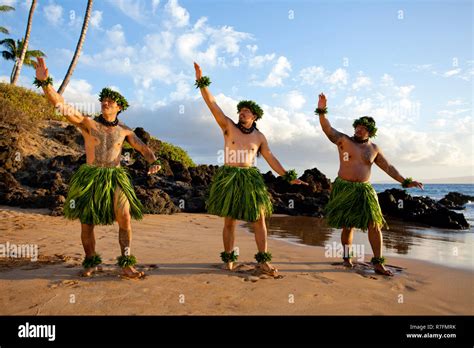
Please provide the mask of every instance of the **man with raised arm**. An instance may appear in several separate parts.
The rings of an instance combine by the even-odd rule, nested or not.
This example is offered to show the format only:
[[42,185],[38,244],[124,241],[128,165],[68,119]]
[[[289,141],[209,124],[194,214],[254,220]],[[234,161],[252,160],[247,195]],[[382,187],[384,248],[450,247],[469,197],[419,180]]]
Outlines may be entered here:
[[323,131],[326,135],[338,148],[340,164],[338,175],[333,184],[329,202],[326,208],[326,217],[328,225],[334,228],[342,228],[341,241],[344,250],[343,261],[344,266],[352,268],[351,255],[351,248],[354,228],[359,228],[363,230],[368,230],[368,236],[374,256],[371,260],[376,273],[393,277],[393,273],[384,267],[385,259],[382,255],[383,238],[380,228],[387,225],[381,211],[376,192],[369,182],[373,163],[377,165],[391,177],[402,184],[402,188],[417,187],[424,189],[422,184],[409,178],[404,178],[397,170],[384,156],[380,148],[368,139],[375,136],[377,129],[374,119],[366,115],[353,121],[354,135],[350,137],[334,129],[325,115],[327,112],[325,96],[322,92],[319,96],[318,107],[315,113],[319,115],[320,123]]
[[259,170],[254,165],[256,156],[261,154],[273,170],[283,177],[292,184],[308,184],[298,179],[295,170],[286,171],[271,151],[264,135],[256,128],[256,121],[262,117],[263,111],[255,102],[247,100],[241,101],[237,106],[240,121],[236,123],[222,112],[208,88],[210,81],[207,76],[203,76],[199,65],[194,63],[196,75],[196,85],[201,91],[202,96],[223,133],[225,144],[224,156],[225,155],[224,165],[220,167],[212,180],[209,196],[206,205],[209,213],[224,217],[223,239],[224,245],[224,250],[221,254],[221,258],[224,263],[224,269],[232,270],[238,255],[234,249],[234,237],[236,220],[241,220],[253,222],[256,243],[258,251],[255,257],[258,263],[258,267],[262,272],[273,276],[277,276],[277,269],[270,264],[272,257],[271,253],[267,251],[267,232],[264,217],[272,215],[273,207],[262,176]]
[[81,165],[71,178],[68,195],[64,207],[64,215],[70,219],[79,219],[81,223],[81,238],[85,254],[83,276],[91,276],[98,268],[102,261],[95,249],[94,225],[110,225],[117,221],[119,228],[119,242],[121,250],[121,256],[117,257],[117,263],[122,269],[122,275],[131,278],[141,278],[145,273],[135,270],[136,258],[130,252],[132,235],[131,224],[131,219],[142,219],[142,206],[135,193],[127,170],[120,166],[122,145],[125,140],[135,149],[142,154],[150,165],[148,174],[157,173],[161,169],[152,150],[143,143],[132,130],[119,121],[117,115],[128,107],[128,103],[124,97],[117,92],[107,88],[102,89],[99,96],[101,104],[101,115],[93,119],[83,115],[70,105],[66,104],[62,96],[57,93],[52,86],[52,79],[49,75],[43,58],[39,58],[36,64],[36,72],[35,85],[42,88],[46,97],[67,120],[80,129],[84,139],[86,156],[86,164]]

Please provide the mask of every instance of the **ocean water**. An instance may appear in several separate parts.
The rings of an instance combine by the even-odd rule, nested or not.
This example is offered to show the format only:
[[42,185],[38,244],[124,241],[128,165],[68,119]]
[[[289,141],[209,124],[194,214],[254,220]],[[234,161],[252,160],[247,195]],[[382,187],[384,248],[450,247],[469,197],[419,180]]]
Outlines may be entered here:
[[[417,188],[413,188],[407,189],[408,193],[413,196],[427,196],[436,200],[439,200],[443,197],[450,192],[458,192],[470,196],[474,196],[474,184],[425,184],[423,190]],[[472,231],[474,224],[474,202],[469,202],[464,210],[460,211],[455,211],[463,213],[470,225]],[[372,184],[377,193],[393,188],[400,188],[400,185],[394,184]]]
[[[382,231],[384,239],[383,252],[386,257],[394,256],[421,260],[456,268],[474,270],[474,202],[469,202],[464,210],[456,211],[464,214],[471,227],[466,230],[453,230],[422,226],[406,221],[387,218],[389,229]],[[267,225],[269,238],[279,239],[291,243],[325,247],[340,242],[341,229],[334,229],[326,225],[324,219],[301,216],[275,215],[267,219]],[[424,190],[418,189],[407,189],[412,196],[426,196],[438,200],[442,198],[449,192],[458,192],[469,195],[474,196],[474,184],[426,184]],[[355,230],[353,243],[363,247],[366,261],[370,260],[372,252],[368,239],[367,232]],[[400,185],[388,184],[374,184],[375,191],[379,192],[392,188],[400,188]],[[248,229],[253,232],[251,224],[247,224]]]

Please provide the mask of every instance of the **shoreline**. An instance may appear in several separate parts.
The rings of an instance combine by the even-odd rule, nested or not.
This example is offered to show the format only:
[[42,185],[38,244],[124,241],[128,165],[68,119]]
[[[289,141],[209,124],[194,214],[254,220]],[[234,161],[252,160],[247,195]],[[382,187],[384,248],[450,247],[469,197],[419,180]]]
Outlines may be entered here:
[[[426,229],[436,233],[457,234],[471,234],[471,231],[474,227],[473,225],[469,230],[460,230],[444,229],[411,222],[407,222],[401,219],[396,218],[392,218],[388,220],[390,226],[402,226],[409,229],[415,230],[413,231]],[[415,257],[409,254],[400,256],[400,254],[389,250],[388,251],[384,245],[384,255],[391,259],[403,259],[424,262],[429,264],[443,266],[448,268],[469,271],[474,271],[474,265],[449,263],[437,262]],[[304,236],[291,234],[291,232],[287,232],[291,236],[282,236],[272,231],[272,227],[267,224],[267,228],[269,231],[268,238],[285,242],[297,246],[303,246],[321,248],[324,250],[324,246],[305,243],[302,241]],[[354,233],[354,244],[357,244],[357,239],[362,239],[365,244],[365,250],[368,250],[367,255],[372,255],[372,251],[368,239],[367,232],[363,232],[359,229],[356,229]],[[330,228],[326,226],[325,228],[332,230],[332,235],[337,235],[337,239],[335,242],[340,244],[339,238],[341,230]],[[283,218],[287,217],[295,219],[299,217],[282,214],[273,214],[272,217],[279,218]],[[254,235],[250,228],[250,224],[243,222],[242,227],[252,235]],[[394,232],[392,231],[383,230],[384,242],[388,240],[390,244],[390,238],[386,237],[387,232],[392,233]],[[325,242],[331,244],[335,241],[330,238]],[[321,220],[321,218],[305,217],[303,218]],[[468,242],[463,244],[469,246]],[[447,243],[445,240],[441,243]]]
[[[0,215],[4,222],[1,228],[3,238],[0,242],[39,244],[40,260],[36,263],[0,259],[0,315],[445,315],[474,315],[472,288],[474,279],[472,271],[452,268],[414,259],[390,257],[389,264],[400,267],[393,278],[377,275],[369,268],[361,264],[351,271],[334,264],[341,260],[324,256],[324,247],[309,248],[305,244],[295,245],[281,239],[269,238],[268,245],[274,257],[273,263],[280,271],[282,279],[262,278],[252,275],[256,248],[252,233],[239,222],[236,229],[236,245],[240,250],[239,261],[243,271],[233,272],[221,270],[219,254],[222,250],[222,218],[205,214],[178,213],[171,215],[146,215],[142,221],[132,221],[133,238],[132,249],[138,260],[138,269],[146,271],[147,277],[142,280],[125,280],[120,278],[114,259],[119,252],[117,226],[98,226],[96,231],[97,249],[104,261],[104,271],[91,278],[78,277],[83,254],[80,238],[79,222],[46,215],[39,209],[24,209],[0,206]],[[71,295],[76,300],[70,303]]]

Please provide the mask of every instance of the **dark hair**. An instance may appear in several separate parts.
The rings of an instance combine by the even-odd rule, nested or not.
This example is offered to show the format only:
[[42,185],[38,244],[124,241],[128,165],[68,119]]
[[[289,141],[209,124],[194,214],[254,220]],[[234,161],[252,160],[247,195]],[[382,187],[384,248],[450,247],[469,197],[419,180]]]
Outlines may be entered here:
[[355,128],[359,125],[363,126],[367,129],[369,133],[369,137],[375,137],[376,135],[377,129],[375,120],[372,117],[368,116],[364,116],[357,119],[355,119],[353,123],[353,127]]
[[106,98],[109,98],[115,101],[117,104],[121,109],[117,115],[122,111],[125,111],[129,106],[129,105],[126,99],[119,93],[107,87],[106,87],[104,88],[103,88],[99,95],[99,101],[103,102],[102,101]]
[[256,116],[256,121],[262,117],[264,112],[263,111],[260,106],[253,101],[251,100],[243,100],[238,103],[237,108],[238,112],[240,112],[242,108],[248,108],[252,113],[252,114]]

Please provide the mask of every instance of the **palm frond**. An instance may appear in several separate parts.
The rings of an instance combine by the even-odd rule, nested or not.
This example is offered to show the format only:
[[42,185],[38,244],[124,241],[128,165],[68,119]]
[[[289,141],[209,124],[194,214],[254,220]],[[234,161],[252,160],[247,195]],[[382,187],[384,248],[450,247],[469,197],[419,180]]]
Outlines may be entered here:
[[0,5],[0,12],[4,12],[11,11],[15,10],[15,8],[11,6],[5,5]]
[[15,57],[11,52],[7,51],[2,51],[1,53],[3,58],[6,60],[15,60]]
[[2,45],[10,49],[12,52],[16,50],[16,45],[15,40],[14,40],[10,38],[5,38],[7,39],[0,40],[0,45]]

